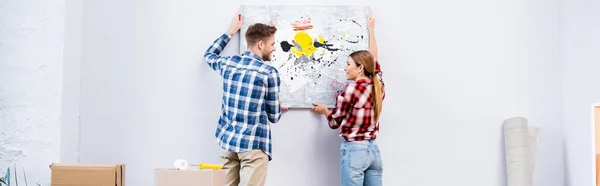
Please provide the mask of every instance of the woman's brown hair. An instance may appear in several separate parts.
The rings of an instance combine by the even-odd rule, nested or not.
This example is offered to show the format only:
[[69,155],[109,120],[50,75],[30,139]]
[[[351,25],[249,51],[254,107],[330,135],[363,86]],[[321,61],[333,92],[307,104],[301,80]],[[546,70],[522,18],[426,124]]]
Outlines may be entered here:
[[379,78],[376,76],[375,72],[376,68],[376,64],[375,60],[373,56],[369,51],[365,50],[361,50],[359,51],[353,52],[350,56],[357,65],[362,65],[364,68],[364,75],[372,79],[373,81],[373,88],[371,92],[371,98],[373,99],[374,115],[374,122],[378,121],[382,108],[382,96],[383,88]]

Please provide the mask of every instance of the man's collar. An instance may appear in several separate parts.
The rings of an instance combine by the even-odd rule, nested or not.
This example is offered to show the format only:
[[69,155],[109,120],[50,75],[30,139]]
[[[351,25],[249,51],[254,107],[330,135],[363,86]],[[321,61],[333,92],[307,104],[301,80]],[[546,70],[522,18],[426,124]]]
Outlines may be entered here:
[[249,56],[261,61],[263,61],[263,59],[259,56],[258,55],[253,53],[249,51],[244,52],[242,55],[245,56]]

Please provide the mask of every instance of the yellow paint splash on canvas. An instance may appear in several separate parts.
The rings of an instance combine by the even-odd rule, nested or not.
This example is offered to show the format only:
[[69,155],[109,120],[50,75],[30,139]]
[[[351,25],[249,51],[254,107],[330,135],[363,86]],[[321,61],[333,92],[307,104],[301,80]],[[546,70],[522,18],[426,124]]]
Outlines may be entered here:
[[292,48],[292,53],[297,56],[301,56],[303,55],[308,56],[312,55],[315,51],[316,49],[313,45],[313,40],[311,36],[307,33],[303,31],[302,32],[298,32],[294,37],[295,42],[299,45],[300,45],[301,49],[295,48],[297,47]]

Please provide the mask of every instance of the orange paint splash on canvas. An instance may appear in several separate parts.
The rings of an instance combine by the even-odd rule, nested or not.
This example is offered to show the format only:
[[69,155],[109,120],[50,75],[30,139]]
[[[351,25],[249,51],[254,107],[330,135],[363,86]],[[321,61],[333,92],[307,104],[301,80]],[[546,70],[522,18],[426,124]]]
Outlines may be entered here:
[[311,23],[311,19],[309,18],[302,18],[304,19],[297,20],[292,24],[294,31],[298,31],[310,29],[314,28],[314,27]]

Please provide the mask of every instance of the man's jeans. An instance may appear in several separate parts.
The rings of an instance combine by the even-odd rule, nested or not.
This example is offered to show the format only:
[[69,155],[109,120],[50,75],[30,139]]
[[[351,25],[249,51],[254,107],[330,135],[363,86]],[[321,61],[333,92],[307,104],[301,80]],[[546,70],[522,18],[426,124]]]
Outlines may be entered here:
[[379,149],[374,140],[368,140],[353,142],[347,142],[343,137],[341,140],[340,164],[341,172],[341,180],[342,186],[382,186],[382,177],[383,167]]

